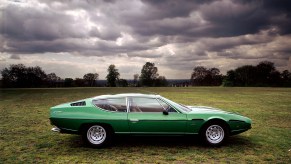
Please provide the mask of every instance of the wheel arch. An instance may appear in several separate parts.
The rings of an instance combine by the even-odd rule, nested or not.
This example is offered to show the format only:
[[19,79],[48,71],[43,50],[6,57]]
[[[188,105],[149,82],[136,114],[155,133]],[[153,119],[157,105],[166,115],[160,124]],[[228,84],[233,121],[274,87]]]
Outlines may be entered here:
[[114,129],[113,128],[110,124],[106,123],[98,122],[91,122],[89,123],[85,123],[81,124],[81,125],[78,131],[79,134],[82,134],[84,130],[90,126],[96,125],[100,125],[105,127],[105,128],[110,130],[111,133],[114,133]]
[[222,118],[211,118],[209,119],[203,123],[199,131],[199,134],[201,134],[201,131],[208,125],[212,123],[218,123],[225,127],[227,131],[227,134],[229,134],[231,130],[230,126],[229,125],[226,120],[225,120]]

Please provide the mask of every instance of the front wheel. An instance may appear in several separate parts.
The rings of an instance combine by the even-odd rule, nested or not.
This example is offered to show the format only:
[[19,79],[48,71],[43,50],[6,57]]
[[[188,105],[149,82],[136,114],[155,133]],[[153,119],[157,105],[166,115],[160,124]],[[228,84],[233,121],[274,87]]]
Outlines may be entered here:
[[209,124],[208,124],[202,129],[201,134],[200,133],[202,139],[203,139],[205,143],[211,146],[220,146],[224,142],[227,137],[228,133],[227,134],[227,129],[221,124],[215,123],[211,123]]
[[83,132],[83,138],[89,146],[98,148],[103,147],[108,144],[109,141],[111,136],[110,135],[109,128],[105,128],[105,126],[99,125],[91,125],[93,126],[88,126]]

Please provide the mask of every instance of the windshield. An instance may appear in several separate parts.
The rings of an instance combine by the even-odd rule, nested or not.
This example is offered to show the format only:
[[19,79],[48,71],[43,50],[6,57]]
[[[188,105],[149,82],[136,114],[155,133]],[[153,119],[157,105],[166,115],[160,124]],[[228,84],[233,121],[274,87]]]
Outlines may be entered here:
[[184,105],[180,104],[179,104],[168,99],[163,97],[163,99],[173,105],[179,109],[181,109],[183,111],[188,113],[188,112],[192,111],[192,110]]

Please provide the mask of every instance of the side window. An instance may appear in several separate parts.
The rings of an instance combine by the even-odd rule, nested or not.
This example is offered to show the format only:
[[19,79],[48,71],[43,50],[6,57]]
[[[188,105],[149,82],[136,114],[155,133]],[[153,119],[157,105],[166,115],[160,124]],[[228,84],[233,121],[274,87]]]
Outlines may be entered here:
[[160,103],[164,108],[166,110],[169,112],[177,112],[174,108],[162,101],[158,99],[158,100]]
[[93,100],[93,104],[96,106],[105,110],[117,112],[125,112],[127,111],[126,100],[125,98],[115,98],[113,99],[105,99]]
[[130,112],[163,112],[164,108],[161,105],[156,99],[152,98],[132,98],[130,104]]

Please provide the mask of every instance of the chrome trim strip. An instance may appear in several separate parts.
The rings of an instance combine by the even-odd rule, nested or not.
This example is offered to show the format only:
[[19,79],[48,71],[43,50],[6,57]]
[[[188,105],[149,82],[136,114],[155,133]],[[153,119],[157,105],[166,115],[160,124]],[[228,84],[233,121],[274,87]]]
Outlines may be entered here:
[[183,132],[131,132],[131,134],[186,134]]
[[200,134],[198,133],[194,133],[187,132],[187,133],[184,134]]
[[[182,121],[186,122],[188,120],[155,120],[151,119],[151,120],[150,120],[141,119],[137,121]],[[131,120],[130,119],[130,121],[131,121]]]
[[130,132],[115,132],[113,133],[120,134],[130,134]]
[[140,120],[136,119],[129,119],[129,121],[134,122],[138,122]]
[[229,120],[229,122],[240,122],[247,123],[245,121],[239,120]]
[[[99,121],[129,121],[131,120],[125,119],[103,119],[87,118],[80,118],[82,119],[78,118],[57,118],[60,119],[70,119],[85,120],[90,120],[98,122]],[[185,122],[189,120],[180,119],[182,120],[148,120],[140,119],[137,121],[185,121]],[[70,130],[72,129],[68,129],[66,130]],[[136,113],[138,113],[137,111]],[[52,119],[54,119],[53,117]]]
[[69,129],[65,128],[62,128],[62,130],[70,131],[77,132],[78,130]]
[[178,133],[172,132],[114,132],[117,134],[181,134],[179,135],[184,134],[186,135],[191,134],[199,134],[197,133],[193,133],[187,132],[183,133],[183,132]]
[[[126,117],[126,119],[103,119],[89,118],[65,118],[60,117],[56,118],[50,118],[53,119],[69,119],[73,120],[71,119],[76,120],[90,120],[98,122],[99,121],[128,121]],[[123,113],[125,113],[124,111]],[[68,130],[70,130],[69,128]]]
[[204,119],[190,119],[193,121],[204,121]]

